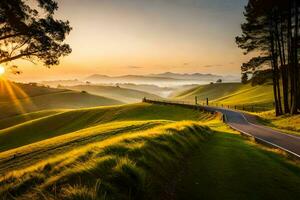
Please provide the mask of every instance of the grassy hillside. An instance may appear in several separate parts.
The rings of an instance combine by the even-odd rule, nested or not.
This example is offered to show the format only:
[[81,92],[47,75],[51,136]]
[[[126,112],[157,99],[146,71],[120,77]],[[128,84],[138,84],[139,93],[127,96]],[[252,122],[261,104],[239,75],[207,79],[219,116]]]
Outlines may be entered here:
[[137,84],[129,83],[125,83],[123,84],[119,84],[120,87],[123,88],[131,89],[146,92],[152,94],[159,95],[157,96],[163,97],[167,97],[169,93],[171,93],[174,89],[175,88],[167,87],[161,87],[156,85],[150,84]]
[[[22,123],[16,123],[21,121],[19,117],[16,117],[5,119],[5,124],[18,124],[5,129],[0,130],[0,151],[3,151],[21,146],[67,133],[109,122],[123,121],[161,120],[170,120],[174,121],[183,120],[197,120],[201,118],[200,114],[193,111],[193,110],[172,106],[167,106],[155,105],[143,103],[119,106],[98,107],[86,109],[81,109],[66,111],[50,111],[55,113],[51,113],[47,112],[48,116],[26,121]],[[28,116],[34,116],[46,114],[45,111],[41,113],[36,113],[28,114]]]
[[23,114],[30,112],[38,111],[48,109],[71,109],[78,108],[99,106],[104,105],[112,105],[121,104],[121,102],[116,100],[104,97],[73,91],[67,90],[55,89],[28,84],[18,84],[6,81],[5,84],[2,80],[0,100],[1,113],[0,111],[0,120],[6,117],[10,117],[14,115]]
[[[184,155],[198,143],[205,140],[208,136],[208,130],[198,126],[192,122],[180,122],[167,125],[163,125],[153,128],[136,132],[127,131],[121,134],[113,135],[98,141],[91,142],[87,145],[68,152],[62,153],[58,156],[44,161],[28,168],[12,174],[7,174],[5,178],[0,180],[0,195],[3,197],[10,197],[9,195],[22,198],[38,198],[42,195],[47,198],[60,199],[99,199],[103,198],[107,199],[148,199],[160,195],[162,180],[169,178],[169,171],[175,168],[178,159],[182,159]],[[156,171],[156,176],[150,175]],[[52,192],[55,186],[57,191]],[[31,190],[31,188],[39,188],[36,190]],[[201,134],[197,133],[200,130]]]
[[37,85],[36,83],[26,84],[20,83],[16,83],[8,80],[2,79],[0,79],[0,102],[4,101],[11,100],[11,98],[17,99],[21,99],[29,97],[38,96],[47,94],[63,92],[67,91],[68,90],[62,89],[56,89]]
[[299,164],[295,164],[286,161],[284,157],[280,157],[270,150],[264,149],[253,143],[245,140],[241,136],[234,134],[228,134],[228,131],[222,131],[212,137],[208,142],[203,143],[200,148],[192,153],[187,161],[184,175],[180,175],[174,191],[174,195],[178,199],[184,199],[188,196],[191,199],[282,199],[299,199],[300,195],[298,184],[300,183]]
[[66,87],[65,88],[77,91],[86,91],[89,93],[96,95],[103,96],[109,98],[116,99],[119,101],[126,103],[133,103],[140,102],[144,97],[157,99],[160,98],[159,96],[145,92],[137,90],[125,88],[114,86],[91,85],[90,85],[80,85],[76,86],[72,86]]
[[[0,173],[5,175],[0,178],[0,196],[9,199],[117,199],[183,199],[187,196],[192,199],[207,198],[207,199],[220,198],[236,199],[240,198],[267,199],[298,199],[300,195],[298,188],[300,181],[300,168],[298,164],[286,160],[283,156],[245,140],[212,115],[191,110],[188,112],[195,112],[196,119],[200,116],[200,121],[170,121],[184,119],[186,114],[182,114],[183,108],[167,107],[167,110],[175,110],[170,114],[171,118],[161,117],[153,109],[152,105],[146,104],[132,105],[130,109],[138,109],[148,110],[145,115],[140,110],[131,115],[124,111],[120,113],[116,120],[110,119],[108,123],[95,124],[79,130],[8,151],[0,153]],[[137,117],[137,121],[133,121],[135,116]],[[178,115],[175,119],[173,114]]]
[[282,116],[276,117],[275,112],[273,111],[266,111],[268,112],[264,112],[256,114],[258,117],[258,122],[259,122],[272,128],[277,129],[284,132],[297,135],[300,135],[300,115],[291,115],[287,114]]
[[0,130],[6,128],[32,120],[55,114],[57,114],[67,110],[61,109],[62,110],[57,109],[55,110],[46,110],[33,112],[17,115],[11,117],[7,117],[2,119],[0,119]]
[[172,99],[173,98],[183,100],[187,100],[194,101],[195,96],[198,96],[199,100],[204,102],[207,97],[211,103],[215,103],[227,105],[248,105],[265,106],[268,108],[272,108],[273,100],[272,85],[268,84],[267,83],[263,85],[251,86],[251,84],[231,83],[222,83],[220,84],[216,84],[202,85],[173,95]]

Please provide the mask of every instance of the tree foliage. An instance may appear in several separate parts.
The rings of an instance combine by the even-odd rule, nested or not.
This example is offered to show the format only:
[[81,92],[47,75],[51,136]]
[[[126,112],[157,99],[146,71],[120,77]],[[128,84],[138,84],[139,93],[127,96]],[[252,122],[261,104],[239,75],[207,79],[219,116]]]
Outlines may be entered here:
[[55,19],[54,14],[58,7],[57,3],[53,0],[35,0],[31,1],[21,0],[0,0],[0,64],[6,64],[13,67],[12,61],[19,59],[25,59],[34,62],[38,61],[49,67],[53,65],[59,64],[59,58],[67,55],[71,53],[71,49],[69,45],[64,43],[64,40],[71,30],[69,22]]
[[247,54],[254,51],[258,56],[252,58],[241,66],[242,74],[249,73],[254,73],[260,70],[265,70],[265,67],[269,66],[272,70],[272,74],[274,97],[276,108],[276,114],[278,115],[289,112],[293,114],[299,112],[300,108],[300,85],[299,78],[300,74],[299,65],[299,49],[300,45],[299,34],[299,18],[300,2],[297,0],[288,0],[284,1],[280,0],[249,0],[244,12],[246,22],[241,25],[242,32],[241,36],[236,37],[236,42],[239,47],[244,50],[244,53]]
[[243,73],[242,72],[241,81],[243,84],[247,84],[248,82],[248,74],[247,73]]

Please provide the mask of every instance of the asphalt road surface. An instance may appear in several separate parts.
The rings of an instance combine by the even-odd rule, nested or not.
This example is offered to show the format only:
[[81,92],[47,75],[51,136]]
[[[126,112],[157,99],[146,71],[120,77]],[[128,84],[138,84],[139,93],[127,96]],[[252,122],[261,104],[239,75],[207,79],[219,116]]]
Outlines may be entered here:
[[237,111],[233,110],[216,107],[206,107],[207,110],[222,112],[225,116],[226,123],[234,129],[247,135],[253,136],[259,140],[286,151],[294,155],[300,159],[300,137],[283,133],[272,129],[265,126],[259,125],[257,124],[254,116]]

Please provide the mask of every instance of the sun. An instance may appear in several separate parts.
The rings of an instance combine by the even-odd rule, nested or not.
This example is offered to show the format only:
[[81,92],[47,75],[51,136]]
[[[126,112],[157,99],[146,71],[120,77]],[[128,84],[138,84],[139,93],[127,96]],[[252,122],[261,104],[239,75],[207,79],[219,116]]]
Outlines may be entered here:
[[5,72],[5,68],[2,66],[0,66],[0,75],[3,75]]

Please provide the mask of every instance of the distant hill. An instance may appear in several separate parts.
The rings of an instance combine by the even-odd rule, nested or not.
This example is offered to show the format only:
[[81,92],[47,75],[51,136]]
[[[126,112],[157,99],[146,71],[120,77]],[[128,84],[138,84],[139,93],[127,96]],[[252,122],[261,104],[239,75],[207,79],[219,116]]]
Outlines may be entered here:
[[149,76],[164,78],[169,78],[183,80],[193,80],[210,81],[216,81],[217,79],[221,79],[224,77],[222,76],[211,74],[206,74],[196,73],[190,74],[186,73],[182,74],[178,73],[166,72],[165,73],[157,74],[153,74]]
[[98,95],[109,98],[116,99],[121,102],[128,103],[141,102],[142,98],[146,97],[149,98],[159,99],[160,97],[154,94],[152,94],[138,90],[131,89],[125,88],[118,86],[113,86],[93,85],[76,85],[78,86],[73,86],[65,87],[63,88],[78,91],[85,91],[91,94]]
[[108,83],[117,82],[121,83],[140,82],[147,82],[149,83],[154,82],[158,82],[175,81],[177,80],[173,78],[163,77],[146,76],[140,75],[133,75],[115,76],[115,77],[103,75],[95,74],[84,79],[87,81],[95,82]]
[[174,89],[175,88],[165,87],[160,87],[156,85],[152,84],[140,84],[128,83],[124,83],[122,84],[118,84],[121,88],[125,88],[130,89],[137,90],[153,94],[163,97],[168,97],[168,96]]
[[43,87],[33,84],[27,84],[15,83],[7,81],[5,82],[7,83],[1,82],[0,105],[1,110],[0,114],[0,118],[36,111],[48,109],[71,109],[78,108],[91,107],[105,105],[113,105],[122,104],[122,102],[112,99],[108,98],[80,92],[63,89],[58,89]]
[[124,83],[147,84],[153,84],[165,87],[166,86],[182,85],[193,84],[202,84],[210,82],[214,82],[219,79],[223,79],[223,81],[226,81],[227,79],[231,81],[233,80],[233,76],[227,76],[225,77],[217,75],[209,74],[193,73],[195,74],[183,74],[177,73],[168,72],[159,74],[141,75],[133,75],[115,76],[111,76],[96,74],[90,76],[85,79],[85,81],[88,81],[94,83]]
[[250,105],[265,106],[269,108],[272,108],[273,101],[273,97],[272,86],[269,82],[262,85],[251,86],[251,83],[246,84],[236,83],[220,83],[216,84],[211,84],[198,86],[184,91],[181,91],[177,93],[173,93],[171,98],[183,100],[187,100],[194,101],[196,95],[200,101],[205,101],[206,98],[208,98],[210,102],[215,103],[227,105]]
[[43,81],[39,82],[43,85],[44,85],[52,87],[57,87],[61,85],[66,86],[70,86],[77,85],[85,83],[84,82],[77,79],[73,79],[75,80],[59,80],[47,81]]

